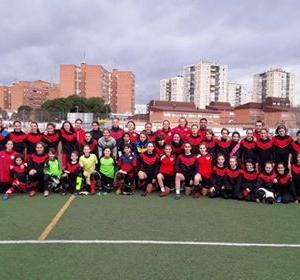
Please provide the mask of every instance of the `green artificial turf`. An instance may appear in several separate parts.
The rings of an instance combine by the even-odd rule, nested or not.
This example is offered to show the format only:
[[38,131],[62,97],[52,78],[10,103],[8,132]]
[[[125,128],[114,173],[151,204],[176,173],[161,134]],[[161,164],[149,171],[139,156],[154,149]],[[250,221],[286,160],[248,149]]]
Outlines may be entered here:
[[[128,244],[127,244],[12,244],[0,246],[0,279],[208,279],[300,279],[300,248],[237,247],[219,246]],[[113,193],[106,196],[77,196],[48,237],[48,240],[148,240],[262,243],[280,243],[299,244],[300,225],[299,220],[300,205],[295,204],[281,205],[283,204],[268,205],[219,199],[182,197],[178,202],[174,200],[172,195],[160,199],[157,194],[151,194],[143,199],[138,192],[133,196],[117,196]],[[63,197],[57,194],[45,198],[40,194],[32,199],[26,195],[17,194],[8,201],[0,201],[0,240],[36,240],[69,197]]]

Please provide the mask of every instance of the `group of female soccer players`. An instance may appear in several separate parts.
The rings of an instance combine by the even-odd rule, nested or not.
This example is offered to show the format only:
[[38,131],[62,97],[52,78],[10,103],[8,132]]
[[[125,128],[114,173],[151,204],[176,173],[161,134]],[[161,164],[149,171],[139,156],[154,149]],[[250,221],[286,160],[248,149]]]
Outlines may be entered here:
[[[46,198],[51,192],[89,194],[105,195],[113,190],[117,194],[130,195],[136,189],[142,189],[142,197],[155,191],[159,192],[160,197],[164,197],[174,190],[176,200],[181,199],[181,192],[194,198],[201,196],[230,198],[241,200],[271,203],[276,202],[288,203],[293,202],[297,203],[300,198],[300,130],[294,139],[288,135],[286,127],[282,124],[277,127],[275,135],[271,137],[261,121],[256,121],[254,129],[247,129],[245,138],[241,138],[239,132],[232,132],[231,137],[228,129],[222,128],[220,136],[215,136],[212,130],[207,128],[207,120],[203,117],[198,124],[193,124],[189,127],[186,119],[181,117],[176,127],[171,128],[168,120],[163,121],[161,129],[153,132],[151,123],[146,123],[143,131],[138,134],[135,130],[135,122],[129,121],[126,126],[126,131],[119,127],[119,119],[112,119],[112,128],[100,130],[99,123],[94,120],[90,131],[83,130],[81,120],[77,119],[74,126],[67,120],[57,130],[54,124],[48,123],[44,132],[40,132],[37,123],[32,122],[27,133],[23,132],[20,121],[13,122],[13,131],[8,132],[0,121],[0,185],[4,200],[9,199],[15,191],[28,192],[33,197],[37,192],[43,192]],[[61,160],[57,160],[59,143],[61,147]]]

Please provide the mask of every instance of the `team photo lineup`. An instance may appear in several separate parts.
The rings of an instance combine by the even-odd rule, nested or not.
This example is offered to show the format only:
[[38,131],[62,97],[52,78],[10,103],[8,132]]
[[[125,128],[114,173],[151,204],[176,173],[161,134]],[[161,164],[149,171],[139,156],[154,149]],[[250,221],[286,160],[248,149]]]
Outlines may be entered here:
[[251,201],[259,203],[297,203],[300,198],[300,130],[296,135],[296,139],[291,138],[285,125],[279,125],[272,137],[261,121],[256,121],[253,128],[246,130],[246,137],[241,137],[238,131],[231,132],[226,128],[221,128],[221,135],[214,135],[213,130],[207,127],[207,120],[203,118],[189,127],[187,118],[180,117],[177,126],[172,128],[168,120],[163,121],[160,129],[153,131],[152,123],[145,123],[144,130],[139,133],[135,131],[135,121],[128,121],[125,129],[121,128],[117,118],[112,119],[112,127],[101,130],[98,121],[93,121],[89,130],[82,129],[82,119],[77,119],[74,125],[68,121],[64,121],[59,129],[52,123],[48,123],[44,132],[40,131],[37,122],[30,123],[28,132],[22,131],[22,122],[14,121],[12,131],[8,131],[6,126],[1,121],[0,144],[0,183],[3,200],[12,199],[16,192],[27,193],[32,197],[39,193],[46,197],[53,193],[81,195],[106,195],[111,192],[120,195],[132,195],[136,189],[144,197],[151,194],[163,197],[173,194],[175,200],[179,200],[183,195],[198,198],[202,196]]

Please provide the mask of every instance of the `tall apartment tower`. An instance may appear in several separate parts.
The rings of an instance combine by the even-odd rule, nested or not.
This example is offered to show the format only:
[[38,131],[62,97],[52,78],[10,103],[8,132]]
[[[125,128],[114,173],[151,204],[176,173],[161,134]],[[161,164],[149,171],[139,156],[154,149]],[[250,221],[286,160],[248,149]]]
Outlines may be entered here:
[[193,65],[183,67],[184,89],[184,95],[187,101],[194,102],[197,108],[204,109],[206,105],[213,101],[218,101],[227,102],[227,85],[228,67],[225,65],[221,65],[209,62],[203,62]]
[[291,105],[295,105],[295,75],[291,73],[285,72],[280,68],[278,69],[272,69],[265,72],[259,74],[255,74],[253,80],[253,86],[254,96],[256,96],[258,102],[265,101],[267,97],[272,97],[289,98]]
[[134,115],[135,93],[135,78],[134,74],[130,71],[120,71],[116,69],[113,69],[110,75],[110,101],[111,109],[112,113]]
[[162,79],[160,82],[160,100],[169,101],[185,101],[185,99],[183,91],[183,76],[178,76],[168,79]]
[[253,102],[256,101],[252,99],[253,95],[249,93],[249,91],[245,85],[240,84],[236,82],[228,82],[227,87],[227,100],[231,105],[232,106],[238,106],[249,102]]
[[80,65],[60,65],[60,97],[67,97],[75,94],[84,97],[88,98],[93,97],[99,97],[103,98],[106,103],[109,103],[110,72],[100,65],[89,65],[85,63],[81,63]]

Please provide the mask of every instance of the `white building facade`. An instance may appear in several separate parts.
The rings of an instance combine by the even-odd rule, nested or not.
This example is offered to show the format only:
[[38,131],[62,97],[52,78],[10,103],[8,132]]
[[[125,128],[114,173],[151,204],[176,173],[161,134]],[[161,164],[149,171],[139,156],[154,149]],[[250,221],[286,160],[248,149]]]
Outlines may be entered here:
[[240,84],[236,82],[228,82],[227,85],[227,100],[231,105],[232,106],[237,106],[250,102],[255,102],[255,99],[253,99],[253,95],[252,94],[248,89],[246,85]]
[[265,72],[259,74],[255,74],[253,80],[253,95],[257,97],[257,102],[262,102],[268,97],[272,97],[289,98],[291,105],[294,106],[295,104],[295,74],[286,72],[279,68],[280,69],[272,69]]
[[187,101],[194,102],[197,108],[204,109],[206,105],[213,101],[228,102],[227,97],[227,85],[228,67],[225,65],[221,65],[209,62],[203,62],[193,65],[185,66],[183,69],[183,80],[184,84],[183,87],[184,95]]
[[160,82],[160,100],[169,101],[178,101],[178,102],[182,101],[186,101],[184,96],[183,87],[183,77],[181,76],[177,76],[169,79],[162,79]]

